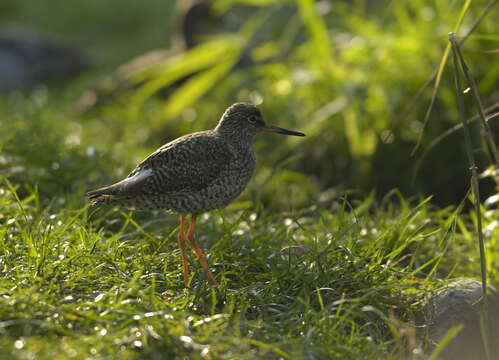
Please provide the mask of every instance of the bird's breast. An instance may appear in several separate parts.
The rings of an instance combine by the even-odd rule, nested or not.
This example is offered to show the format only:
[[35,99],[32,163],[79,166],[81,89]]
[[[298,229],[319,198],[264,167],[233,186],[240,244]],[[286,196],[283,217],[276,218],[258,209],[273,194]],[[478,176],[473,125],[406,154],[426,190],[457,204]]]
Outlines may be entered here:
[[244,190],[250,179],[255,169],[256,162],[256,158],[252,149],[248,149],[251,151],[243,151],[233,152],[230,158],[216,178],[205,187],[196,191],[191,191],[186,193],[182,192],[174,196],[169,195],[167,208],[180,213],[200,213],[218,208],[223,208],[235,199]]
[[256,161],[256,157],[254,152],[251,148],[249,151],[245,151],[238,154],[232,160],[228,166],[226,172],[225,176],[223,176],[224,181],[228,183],[228,189],[236,194],[236,197],[241,191],[242,192],[251,178],[253,173],[255,169]]
[[256,161],[254,152],[249,152],[240,153],[232,158],[220,175],[211,185],[197,194],[199,199],[199,210],[195,212],[202,212],[217,208],[221,208],[226,206],[242,193],[252,176],[255,169]]

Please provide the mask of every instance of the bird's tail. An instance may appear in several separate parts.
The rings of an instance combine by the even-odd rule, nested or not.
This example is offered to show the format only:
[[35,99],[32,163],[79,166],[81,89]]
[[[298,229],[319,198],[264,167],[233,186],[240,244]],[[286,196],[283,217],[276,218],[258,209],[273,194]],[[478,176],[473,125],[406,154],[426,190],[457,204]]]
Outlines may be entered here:
[[147,169],[135,171],[130,175],[124,179],[114,184],[91,191],[87,192],[86,195],[93,205],[104,204],[113,204],[117,203],[126,204],[133,203],[133,199],[138,195],[146,180],[151,174],[153,170]]
[[89,191],[84,195],[88,198],[92,205],[109,204],[117,203],[121,201],[123,197],[118,195],[118,184],[114,184],[109,186],[103,187],[95,190]]

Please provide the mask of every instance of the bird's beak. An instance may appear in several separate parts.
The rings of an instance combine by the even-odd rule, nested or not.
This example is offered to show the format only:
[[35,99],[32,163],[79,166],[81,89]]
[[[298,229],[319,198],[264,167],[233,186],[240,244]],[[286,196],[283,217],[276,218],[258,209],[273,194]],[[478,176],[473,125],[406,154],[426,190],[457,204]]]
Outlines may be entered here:
[[268,132],[272,132],[286,135],[299,136],[306,136],[303,133],[285,129],[272,125],[264,125],[262,128],[262,130]]

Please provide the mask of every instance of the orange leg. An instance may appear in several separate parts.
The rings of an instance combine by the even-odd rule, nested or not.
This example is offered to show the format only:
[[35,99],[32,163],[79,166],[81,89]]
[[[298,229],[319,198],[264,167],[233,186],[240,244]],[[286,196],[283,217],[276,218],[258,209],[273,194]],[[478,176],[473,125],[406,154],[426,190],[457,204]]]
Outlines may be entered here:
[[197,257],[199,262],[204,269],[206,273],[208,279],[211,284],[215,286],[219,286],[219,285],[210,269],[207,261],[202,251],[199,247],[195,240],[194,231],[195,233],[196,219],[196,215],[191,215],[191,221],[189,225],[189,229],[187,239],[191,246]]
[[185,234],[185,230],[186,216],[182,215],[181,217],[181,221],[179,229],[178,238],[181,256],[182,256],[183,273],[184,279],[184,283],[186,287],[188,286],[189,278],[189,266],[186,255],[185,246],[187,239]]

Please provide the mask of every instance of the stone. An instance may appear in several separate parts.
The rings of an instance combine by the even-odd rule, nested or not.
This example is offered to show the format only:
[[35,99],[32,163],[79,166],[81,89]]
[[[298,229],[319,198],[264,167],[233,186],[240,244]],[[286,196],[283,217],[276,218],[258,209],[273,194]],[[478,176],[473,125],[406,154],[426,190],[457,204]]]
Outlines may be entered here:
[[82,71],[90,67],[90,60],[80,51],[71,46],[62,44],[38,32],[14,26],[0,28],[0,94],[9,92],[16,89],[30,89],[39,85],[45,85],[52,81],[70,79]]
[[426,352],[431,355],[437,344],[441,342],[452,327],[462,324],[463,328],[446,346],[440,354],[439,359],[446,360],[487,360],[484,349],[482,333],[480,326],[480,314],[483,310],[488,327],[488,341],[490,345],[491,355],[490,359],[499,359],[499,307],[499,293],[494,289],[489,287],[487,301],[484,301],[481,282],[470,279],[461,279],[453,282],[435,292],[429,299],[423,308],[424,325],[427,341]]

